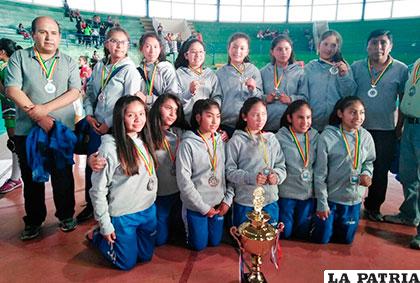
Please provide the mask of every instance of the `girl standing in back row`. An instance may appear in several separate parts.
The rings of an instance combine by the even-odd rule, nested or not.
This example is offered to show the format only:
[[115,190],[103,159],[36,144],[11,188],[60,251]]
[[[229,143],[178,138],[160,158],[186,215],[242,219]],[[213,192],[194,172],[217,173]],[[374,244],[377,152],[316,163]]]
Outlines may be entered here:
[[281,35],[273,39],[270,52],[271,58],[271,62],[261,69],[261,74],[265,99],[267,106],[268,117],[265,129],[274,133],[278,131],[280,127],[280,121],[283,114],[289,104],[298,99],[303,99],[304,97],[302,92],[304,83],[303,79],[304,71],[302,65],[296,62],[291,39],[286,35]]
[[328,120],[336,102],[341,98],[347,96],[352,95],[356,87],[350,67],[344,60],[341,54],[342,38],[340,34],[333,30],[328,30],[321,35],[318,48],[319,52],[319,58],[311,61],[305,67],[305,86],[304,91],[306,99],[313,110],[312,124],[315,129],[322,131],[327,124],[328,126]]
[[146,102],[149,107],[155,102],[158,96],[168,93],[179,95],[179,90],[175,70],[171,63],[167,61],[164,47],[159,36],[154,32],[145,32],[139,40],[139,49],[143,56],[142,61],[137,69],[145,82],[145,87],[141,89],[144,96],[140,97]]
[[228,64],[224,66],[216,72],[221,89],[221,97],[215,97],[214,99],[220,103],[222,115],[221,128],[227,132],[230,138],[235,130],[235,128],[239,112],[245,100],[251,97],[262,97],[262,82],[260,72],[254,65],[250,63],[249,56],[250,38],[245,33],[235,33],[230,37],[228,45]]
[[218,79],[215,74],[210,68],[204,67],[205,57],[206,53],[204,44],[196,38],[191,38],[184,42],[175,62],[175,66],[178,80],[181,91],[180,95],[187,121],[190,120],[193,106],[196,101],[200,99],[205,99],[220,96],[220,89]]

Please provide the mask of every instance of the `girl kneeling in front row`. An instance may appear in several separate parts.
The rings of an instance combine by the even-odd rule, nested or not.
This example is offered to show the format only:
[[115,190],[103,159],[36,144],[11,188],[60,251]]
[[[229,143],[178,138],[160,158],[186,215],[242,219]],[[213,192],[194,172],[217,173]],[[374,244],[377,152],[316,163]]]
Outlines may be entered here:
[[325,128],[319,138],[317,152],[317,158],[314,171],[315,180],[314,185],[317,204],[316,214],[312,238],[315,243],[327,243],[331,240],[348,244],[352,243],[359,223],[361,202],[366,188],[370,185],[373,171],[373,162],[375,158],[375,149],[372,137],[368,131],[361,127],[365,117],[365,108],[359,97],[349,96],[338,101],[330,118],[330,125]]
[[156,231],[156,209],[154,204],[157,190],[157,180],[154,168],[155,158],[148,124],[146,106],[140,98],[135,96],[123,96],[116,103],[113,113],[113,135],[103,135],[99,151],[99,155],[106,159],[106,167],[98,172],[93,172],[92,181],[93,186],[90,193],[94,210],[94,215],[99,224],[98,228],[87,234],[87,238],[91,241],[112,264],[121,269],[126,270],[133,268],[138,261],[150,261],[154,251]]
[[285,156],[287,175],[286,179],[279,187],[279,221],[285,224],[283,238],[289,238],[292,236],[302,239],[308,238],[311,225],[311,221],[314,211],[313,176],[313,168],[316,158],[316,148],[319,134],[316,130],[311,128],[312,116],[312,111],[308,103],[303,100],[296,100],[289,105],[284,114],[281,120],[281,128],[276,135]]
[[286,179],[286,169],[284,156],[280,146],[273,133],[265,132],[261,132],[267,120],[267,111],[265,103],[259,98],[253,97],[246,100],[241,109],[236,129],[226,148],[226,171],[227,179],[234,188],[233,224],[238,227],[239,225],[247,220],[246,213],[253,210],[253,191],[258,186],[262,186],[265,191],[265,200],[263,210],[271,216],[270,224],[277,226],[279,211],[277,202],[278,200],[278,184],[280,184]]
[[183,215],[187,230],[187,234],[188,242],[191,248],[197,250],[202,250],[208,245],[215,246],[219,245],[222,237],[224,216],[228,210],[230,205],[228,199],[225,195],[226,190],[225,177],[225,158],[224,143],[221,136],[217,131],[220,125],[220,108],[218,103],[210,99],[199,100],[194,104],[191,119],[191,125],[192,131],[188,131],[183,135],[176,159],[176,176],[182,202],[183,202]]

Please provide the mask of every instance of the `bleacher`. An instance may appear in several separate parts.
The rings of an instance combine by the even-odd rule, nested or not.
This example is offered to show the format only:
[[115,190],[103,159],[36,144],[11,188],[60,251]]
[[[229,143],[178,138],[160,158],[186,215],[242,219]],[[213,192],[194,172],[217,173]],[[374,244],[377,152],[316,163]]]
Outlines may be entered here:
[[[46,15],[56,19],[60,24],[62,31],[62,39],[60,49],[71,56],[76,59],[81,55],[86,55],[89,57],[93,54],[94,47],[85,47],[77,43],[77,39],[75,34],[76,28],[75,29],[76,22],[70,22],[69,18],[64,17],[64,8],[59,8],[20,3],[9,1],[0,1],[0,10],[5,11],[0,20],[0,37],[6,37],[15,41],[24,48],[32,45],[32,40],[24,40],[22,35],[16,33],[16,27],[21,22],[29,32],[31,23],[36,16]],[[117,19],[122,27],[127,30],[131,37],[131,43],[137,43],[144,29],[139,17],[132,17],[111,15],[113,19]],[[107,18],[108,14],[85,12],[81,11],[81,16],[85,19],[91,19],[93,15],[99,15],[103,21]],[[138,60],[139,56],[137,49],[133,47],[130,50],[130,55],[134,60]],[[97,51],[102,54],[102,47]]]

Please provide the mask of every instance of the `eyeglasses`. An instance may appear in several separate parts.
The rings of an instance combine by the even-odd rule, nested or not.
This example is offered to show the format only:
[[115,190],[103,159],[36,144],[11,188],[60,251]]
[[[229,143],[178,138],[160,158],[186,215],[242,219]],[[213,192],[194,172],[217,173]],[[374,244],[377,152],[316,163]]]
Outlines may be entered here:
[[190,54],[195,55],[201,55],[205,54],[205,51],[189,51],[186,53]]
[[114,39],[111,39],[107,40],[107,41],[115,45],[120,45],[118,44],[126,46],[127,45],[130,43],[128,40],[121,40],[121,41]]

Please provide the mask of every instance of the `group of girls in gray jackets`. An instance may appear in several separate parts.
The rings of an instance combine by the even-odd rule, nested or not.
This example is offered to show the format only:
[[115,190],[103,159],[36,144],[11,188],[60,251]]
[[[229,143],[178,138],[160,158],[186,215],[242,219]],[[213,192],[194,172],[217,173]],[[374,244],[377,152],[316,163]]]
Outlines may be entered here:
[[209,68],[204,67],[205,45],[196,38],[188,39],[182,46],[174,67],[164,59],[162,44],[156,33],[144,33],[139,44],[143,59],[138,70],[133,69],[133,63],[127,56],[129,37],[123,29],[110,29],[104,46],[109,54],[107,61],[97,65],[87,91],[87,119],[94,133],[102,139],[92,148],[88,164],[93,170],[91,188],[87,187],[95,217],[99,225],[90,230],[87,237],[114,265],[122,269],[130,269],[139,261],[150,261],[155,246],[167,243],[175,226],[185,225],[187,243],[192,249],[201,250],[208,246],[217,246],[221,241],[225,225],[239,225],[247,220],[246,213],[253,209],[253,191],[258,185],[265,189],[264,211],[270,214],[272,226],[281,221],[286,225],[282,237],[308,239],[323,244],[332,240],[344,243],[352,243],[358,224],[362,197],[371,180],[375,150],[371,135],[361,127],[364,120],[364,105],[360,99],[351,95],[355,86],[349,66],[340,55],[341,37],[336,31],[328,31],[322,35],[319,46],[320,58],[304,66],[294,59],[292,42],[288,36],[281,35],[273,40],[270,52],[272,61],[259,71],[249,60],[249,37],[241,32],[232,35],[228,44],[228,63],[215,73]]

